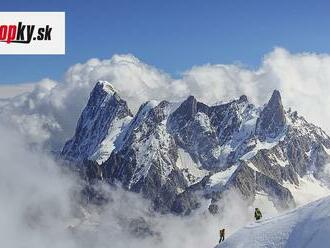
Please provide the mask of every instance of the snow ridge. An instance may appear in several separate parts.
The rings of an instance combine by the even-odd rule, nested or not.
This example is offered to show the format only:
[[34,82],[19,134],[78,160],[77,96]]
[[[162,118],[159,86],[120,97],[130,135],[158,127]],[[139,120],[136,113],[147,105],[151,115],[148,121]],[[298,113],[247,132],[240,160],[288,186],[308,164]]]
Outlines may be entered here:
[[231,248],[256,247],[294,248],[298,247],[313,248],[327,248],[330,241],[329,233],[330,231],[330,198],[327,197],[276,217],[271,218],[267,218],[257,223],[252,223],[240,229],[236,232],[228,237],[223,243],[219,244],[216,248]]

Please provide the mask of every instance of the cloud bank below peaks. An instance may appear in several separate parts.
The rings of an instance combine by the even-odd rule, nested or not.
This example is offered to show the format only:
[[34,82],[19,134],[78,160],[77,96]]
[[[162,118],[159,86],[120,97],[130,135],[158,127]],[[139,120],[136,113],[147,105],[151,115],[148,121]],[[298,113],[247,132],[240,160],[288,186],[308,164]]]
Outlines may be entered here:
[[[104,248],[113,247],[117,248],[138,247],[151,248],[155,247],[162,248],[182,248],[201,247],[213,247],[218,241],[219,216],[212,216],[207,209],[209,202],[199,210],[188,216],[160,215],[149,210],[151,203],[138,194],[125,191],[119,187],[113,188],[108,185],[98,185],[97,190],[101,189],[104,196],[109,199],[109,203],[101,206],[96,206],[92,204],[82,204],[79,194],[83,188],[82,182],[72,174],[64,170],[50,157],[39,151],[31,151],[22,136],[15,131],[2,125],[0,120],[0,176],[0,217],[1,247],[66,248],[88,248],[93,247]],[[240,195],[233,191],[225,195],[223,203],[219,206],[222,210],[221,225],[226,227],[229,234],[252,219],[253,213],[244,202]]]
[[111,82],[118,91],[122,98],[128,101],[130,107],[135,110],[144,102],[151,99],[177,101],[182,100],[192,94],[199,100],[209,104],[221,101],[226,101],[244,94],[255,104],[261,105],[267,101],[274,89],[281,90],[284,105],[298,111],[309,120],[330,132],[330,112],[327,108],[330,104],[330,98],[326,96],[330,90],[330,55],[326,54],[303,53],[293,54],[282,48],[276,48],[271,52],[265,55],[259,68],[252,70],[239,65],[209,64],[194,67],[184,72],[179,79],[174,79],[168,74],[150,65],[144,63],[132,55],[115,55],[109,60],[90,59],[86,63],[73,65],[66,71],[63,82],[56,82],[50,79],[45,79],[37,83],[33,91],[10,99],[4,106],[0,107],[0,114],[5,116],[8,123],[15,126],[33,143],[37,145],[49,145],[54,149],[58,149],[62,146],[64,141],[72,135],[78,118],[88,98],[90,91],[98,80],[105,80]]

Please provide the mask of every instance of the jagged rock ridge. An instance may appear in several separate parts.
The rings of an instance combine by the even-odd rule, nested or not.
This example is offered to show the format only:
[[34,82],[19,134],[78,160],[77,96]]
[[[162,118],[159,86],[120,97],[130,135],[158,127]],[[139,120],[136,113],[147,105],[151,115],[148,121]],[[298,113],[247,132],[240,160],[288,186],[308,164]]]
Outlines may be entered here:
[[154,203],[154,208],[161,212],[172,212],[186,214],[200,205],[200,195],[212,199],[213,206],[220,199],[225,191],[233,189],[238,190],[251,204],[258,193],[266,194],[279,210],[295,206],[295,198],[291,188],[299,186],[302,179],[308,176],[320,184],[322,183],[322,171],[329,158],[330,138],[319,128],[309,123],[295,112],[285,111],[282,104],[280,93],[275,90],[268,103],[262,107],[256,107],[244,96],[225,104],[209,106],[196,100],[192,95],[179,105],[165,101],[159,102],[151,101],[143,104],[133,118],[124,100],[114,91],[109,83],[99,82],[95,87],[79,120],[74,137],[63,147],[62,157],[67,160],[75,161],[88,177],[88,181],[101,180],[110,183],[120,182],[127,190],[140,192]]

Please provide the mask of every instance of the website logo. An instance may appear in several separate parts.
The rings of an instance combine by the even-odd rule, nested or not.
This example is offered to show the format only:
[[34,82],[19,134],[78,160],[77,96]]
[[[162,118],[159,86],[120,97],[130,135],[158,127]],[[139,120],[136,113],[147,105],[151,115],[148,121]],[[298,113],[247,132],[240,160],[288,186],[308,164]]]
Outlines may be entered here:
[[0,54],[65,54],[65,12],[0,12]]

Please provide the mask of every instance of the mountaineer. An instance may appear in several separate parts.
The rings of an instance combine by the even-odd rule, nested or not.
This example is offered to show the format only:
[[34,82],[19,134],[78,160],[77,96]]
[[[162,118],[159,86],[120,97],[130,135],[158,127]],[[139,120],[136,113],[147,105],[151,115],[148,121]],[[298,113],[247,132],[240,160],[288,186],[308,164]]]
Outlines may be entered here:
[[260,210],[258,209],[260,208],[255,208],[255,215],[254,213],[255,218],[257,221],[261,219],[262,218],[262,214]]
[[223,240],[224,242],[225,234],[225,229],[220,229],[219,234],[220,234],[220,238],[219,242],[220,244]]

